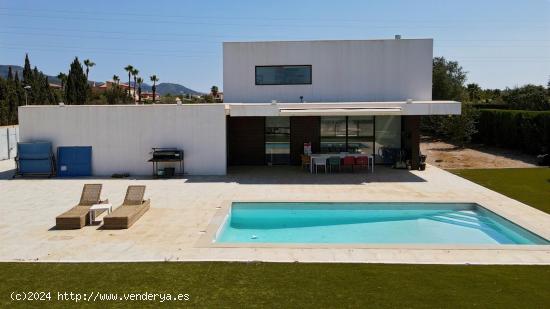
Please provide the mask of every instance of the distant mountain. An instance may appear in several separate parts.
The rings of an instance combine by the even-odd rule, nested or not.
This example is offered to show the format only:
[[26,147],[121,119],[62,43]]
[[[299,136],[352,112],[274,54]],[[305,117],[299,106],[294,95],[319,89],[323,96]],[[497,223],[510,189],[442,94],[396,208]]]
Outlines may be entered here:
[[198,95],[203,94],[203,93],[193,90],[181,85],[172,83],[161,83],[157,85],[157,91],[162,95],[169,94],[169,93],[173,95],[185,94]]
[[[157,92],[161,95],[171,94],[172,95],[186,94],[197,95],[203,94],[203,93],[193,90],[179,84],[169,83],[161,83],[157,85]],[[11,66],[13,73],[18,72],[19,78],[22,79],[23,67],[15,65],[4,65],[0,65],[0,77],[7,78],[9,67]],[[60,84],[60,80],[54,76],[47,75],[49,83]],[[152,86],[148,84],[142,84],[142,91],[151,92],[152,90]],[[95,84],[101,84],[104,82],[97,82],[96,80]],[[93,84],[94,80],[89,83]],[[133,85],[133,82],[130,84]]]
[[[158,83],[156,92],[161,95],[165,95],[169,94],[174,95],[187,94],[196,95],[200,95],[205,94],[186,87],[179,84],[169,83]],[[148,92],[152,92],[152,85],[145,83],[141,85],[142,91]],[[135,85],[133,81],[129,84],[132,86]]]
[[[15,76],[16,71],[17,72],[20,80],[24,79],[23,78],[23,67],[15,65],[0,65],[0,77],[5,78],[7,78],[8,72],[10,66],[12,67],[12,71]],[[60,84],[60,80],[57,77],[53,76],[46,75],[48,78],[48,82],[56,84]]]
[[[0,65],[0,77],[5,78],[7,78],[9,67],[9,65]],[[11,65],[13,73],[14,75],[17,71],[20,79],[21,78],[22,78],[23,67],[19,66]]]

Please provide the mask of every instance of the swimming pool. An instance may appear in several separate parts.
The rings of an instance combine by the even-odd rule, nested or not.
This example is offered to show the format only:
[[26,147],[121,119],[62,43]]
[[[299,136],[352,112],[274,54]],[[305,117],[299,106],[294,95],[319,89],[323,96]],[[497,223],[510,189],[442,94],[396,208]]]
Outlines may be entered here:
[[523,245],[548,245],[550,242],[474,203],[326,203],[308,202],[304,203],[286,202],[233,202],[224,222],[216,234],[214,243],[256,243],[347,244],[445,244],[468,245],[510,244]]

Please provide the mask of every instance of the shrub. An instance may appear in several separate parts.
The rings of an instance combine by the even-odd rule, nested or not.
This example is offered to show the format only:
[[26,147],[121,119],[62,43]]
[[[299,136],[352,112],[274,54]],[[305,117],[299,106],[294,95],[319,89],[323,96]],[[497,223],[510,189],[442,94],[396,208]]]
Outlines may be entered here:
[[421,124],[421,130],[423,134],[428,134],[434,137],[442,137],[458,146],[462,147],[466,144],[470,143],[477,130],[477,124],[479,117],[479,110],[473,107],[472,104],[466,103],[462,103],[461,108],[461,115],[439,115],[423,116]]
[[547,89],[542,86],[530,85],[530,84],[522,87],[518,87],[511,89],[506,89],[503,93],[502,98],[505,103],[510,106],[510,109],[525,110],[539,111],[550,110],[550,99],[548,96]]

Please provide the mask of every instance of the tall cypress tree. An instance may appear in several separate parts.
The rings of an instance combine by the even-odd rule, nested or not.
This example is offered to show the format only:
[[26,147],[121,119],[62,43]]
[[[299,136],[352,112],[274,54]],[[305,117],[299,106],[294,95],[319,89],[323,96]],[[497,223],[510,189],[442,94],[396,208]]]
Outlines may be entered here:
[[12,68],[10,65],[8,69],[8,74],[7,79],[8,81],[12,81],[13,79],[13,75]]
[[28,54],[26,54],[25,59],[24,67],[23,72],[23,80],[25,84],[30,85],[32,84],[33,78],[33,74],[30,63],[29,59]]
[[67,82],[65,88],[65,98],[68,104],[75,104],[79,105],[86,104],[88,97],[89,91],[89,87],[86,76],[80,63],[76,56],[70,67],[69,73],[67,78]]
[[9,116],[8,107],[8,102],[6,97],[8,89],[8,83],[12,82],[10,81],[12,80],[4,80],[1,76],[0,79],[0,126],[7,125],[8,123],[8,114]]
[[5,86],[6,90],[4,97],[5,105],[3,106],[4,112],[4,123],[10,125],[17,124],[17,109],[20,104],[21,106],[21,97],[19,96],[19,92],[22,87],[19,78],[18,72],[16,70],[13,80],[7,82]]
[[[29,92],[29,104],[37,105],[40,104],[44,104],[43,99],[44,98],[41,80],[41,74],[38,70],[36,65],[32,71],[32,79],[31,77],[32,82],[30,83],[31,87],[31,88]],[[26,81],[25,81],[28,86],[30,84]]]

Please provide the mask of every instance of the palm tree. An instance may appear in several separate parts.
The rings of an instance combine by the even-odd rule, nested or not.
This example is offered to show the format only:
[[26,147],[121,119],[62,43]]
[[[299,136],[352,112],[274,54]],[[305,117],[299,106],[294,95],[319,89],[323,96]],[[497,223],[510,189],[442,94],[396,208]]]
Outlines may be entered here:
[[139,70],[135,68],[133,68],[132,73],[134,81],[134,86],[133,84],[134,92],[134,97],[136,93],[136,89],[137,75],[139,74]]
[[153,103],[155,103],[156,93],[156,82],[160,81],[156,75],[153,75],[149,77],[152,83],[153,82],[152,88],[153,98]]
[[143,79],[141,77],[137,77],[137,80],[136,81],[138,85],[138,102],[141,103],[141,86],[143,82]]
[[132,65],[129,65],[125,67],[124,70],[128,72],[128,95],[130,98],[130,93],[131,77],[131,73],[132,73],[134,69]]
[[112,93],[114,98],[114,103],[117,104],[120,93],[119,91],[120,87],[119,88],[120,79],[118,75],[113,75],[112,79],[114,83],[114,89],[112,89]]
[[60,81],[61,83],[61,87],[63,91],[65,84],[67,80],[67,75],[64,73],[60,72],[57,76],[57,77]]
[[95,63],[90,60],[91,59],[85,59],[87,60],[83,60],[85,61],[83,62],[86,67],[86,77],[88,80],[89,70],[90,68],[96,65],[95,64]]
[[211,87],[211,93],[214,98],[216,98],[219,90],[218,91],[218,87],[214,85],[214,86]]

